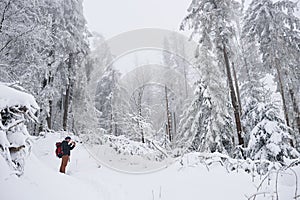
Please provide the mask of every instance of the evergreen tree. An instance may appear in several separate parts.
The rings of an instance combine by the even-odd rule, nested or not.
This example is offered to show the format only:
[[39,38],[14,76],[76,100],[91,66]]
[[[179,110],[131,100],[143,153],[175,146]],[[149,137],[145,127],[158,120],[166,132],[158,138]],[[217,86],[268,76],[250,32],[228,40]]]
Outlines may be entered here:
[[213,105],[211,101],[211,97],[209,96],[207,88],[204,84],[199,82],[197,84],[197,88],[195,92],[195,97],[190,107],[184,112],[180,126],[178,138],[176,138],[177,146],[185,147],[189,149],[194,151],[207,152],[219,152],[227,154],[230,154],[232,150],[232,139],[230,135],[225,134],[219,134],[219,130],[215,127],[219,127],[218,122],[214,120],[213,109]]
[[98,85],[96,91],[95,104],[96,108],[99,112],[99,119],[100,127],[108,131],[108,133],[113,134],[114,132],[113,127],[114,115],[113,111],[114,101],[114,96],[116,91],[117,93],[117,83],[119,74],[115,71],[111,65],[105,69],[105,70],[103,74],[98,83]]
[[267,70],[263,66],[260,56],[259,50],[257,44],[250,41],[249,42],[249,38],[242,37],[240,41],[241,49],[241,54],[239,72],[239,81],[241,84],[241,91],[242,121],[244,134],[245,146],[248,146],[249,141],[250,137],[250,133],[259,121],[256,110],[258,105],[267,103],[267,97],[272,94],[268,90],[262,80],[267,76]]
[[[108,72],[103,72],[104,68],[111,64],[112,56],[107,45],[103,36],[97,33],[93,33],[92,36],[90,46],[91,50],[88,55],[85,59],[82,67],[78,69],[78,76],[75,83],[73,97],[73,106],[74,126],[75,132],[80,133],[103,133],[104,129],[99,131],[99,129],[104,128],[104,124],[110,123],[105,119],[100,117],[100,122],[101,126],[99,128],[99,122],[98,117],[103,115],[97,108],[100,109],[104,106],[108,106],[106,102],[107,100],[107,96],[101,96],[105,94],[105,89],[109,90],[113,88],[103,88],[100,86],[107,83],[101,77],[100,80],[101,85],[97,82],[99,78],[99,74],[107,73]],[[99,104],[104,101],[104,105]]]
[[[207,84],[207,92],[211,98],[212,108],[212,116],[214,116],[213,128],[218,136],[216,137],[223,138],[224,134],[226,139],[233,138],[232,132],[233,124],[231,115],[233,110],[236,124],[238,140],[238,145],[243,145],[242,131],[241,127],[239,111],[239,106],[237,100],[232,77],[230,63],[229,59],[234,55],[234,50],[232,44],[234,44],[233,39],[235,34],[234,30],[233,21],[236,15],[235,11],[240,5],[236,2],[231,0],[229,1],[213,1],[203,1],[197,0],[192,2],[188,10],[189,14],[184,20],[180,29],[187,27],[193,31],[191,37],[197,38],[199,45],[198,51],[196,55],[199,55],[199,65],[200,70],[203,74],[203,81],[206,86]],[[232,147],[233,143],[229,140],[221,142],[227,143],[229,149],[233,149]],[[200,63],[204,60],[204,64]]]
[[278,161],[284,163],[284,158],[295,158],[299,157],[299,153],[291,146],[291,129],[285,125],[284,121],[279,118],[279,110],[273,102],[268,104],[264,104],[258,105],[254,111],[256,115],[255,117],[259,121],[253,129],[250,134],[250,138],[249,143],[247,150],[250,158],[254,160],[263,160]]
[[258,42],[264,66],[272,74],[276,77],[277,86],[281,96],[285,120],[287,126],[293,126],[295,130],[299,129],[300,122],[299,113],[299,99],[295,96],[299,96],[299,84],[297,83],[299,79],[299,70],[297,66],[299,65],[299,19],[294,14],[297,4],[291,1],[278,1],[274,3],[270,0],[265,1],[259,0],[254,0],[250,5],[245,15],[244,20],[243,35],[248,38],[249,41],[253,43]]

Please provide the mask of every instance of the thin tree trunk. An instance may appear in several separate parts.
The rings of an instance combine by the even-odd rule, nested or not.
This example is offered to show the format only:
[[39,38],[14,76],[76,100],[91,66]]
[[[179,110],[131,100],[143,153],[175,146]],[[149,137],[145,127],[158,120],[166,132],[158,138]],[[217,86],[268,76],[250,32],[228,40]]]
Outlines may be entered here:
[[53,106],[53,101],[51,100],[49,100],[49,112],[46,119],[47,120],[47,124],[49,129],[52,129],[52,118],[53,108],[52,104]]
[[279,87],[282,100],[283,105],[283,109],[286,123],[287,126],[290,126],[289,120],[288,111],[286,104],[286,99],[285,97],[283,85],[281,73],[279,63],[277,58],[275,58],[276,69],[278,78]]
[[113,114],[111,111],[110,117],[110,121],[109,128],[110,126],[109,133],[113,135]]
[[225,65],[227,74],[228,82],[230,91],[232,106],[233,106],[235,119],[237,132],[238,140],[238,144],[244,146],[244,141],[242,137],[242,129],[240,117],[239,108],[237,100],[236,95],[234,88],[232,77],[230,67],[228,56],[227,54],[225,45],[223,45],[223,52],[225,61]]
[[[55,54],[56,44],[54,43],[52,44],[52,48],[50,51],[48,55],[48,60],[49,60],[47,65],[49,73],[47,84],[50,85],[51,88],[53,88],[54,76],[52,73],[52,66],[55,62]],[[52,97],[50,97],[49,102],[49,112],[46,118],[47,124],[49,129],[52,129],[52,122],[53,106],[53,102]],[[53,16],[51,20],[52,20],[51,33],[51,38],[54,42],[55,40],[56,33],[55,26],[55,16]]]
[[169,139],[170,142],[172,140],[171,133],[171,122],[172,124],[171,119],[169,107],[168,96],[167,90],[167,86],[165,86],[165,96],[166,106],[167,122],[167,128],[166,132],[167,130],[167,135]]
[[6,4],[3,11],[1,18],[0,25],[0,34],[2,32],[3,24],[6,18],[7,17],[5,17],[8,10],[12,1],[10,0],[6,3]]
[[290,96],[292,101],[293,109],[295,116],[296,125],[298,130],[299,135],[300,133],[300,114],[298,105],[296,101],[295,95],[294,94],[294,90],[292,89],[289,90]]
[[[110,130],[109,131],[110,134],[114,135],[114,129],[115,121],[113,105],[114,103],[114,94],[112,94],[110,98],[110,110],[111,112],[110,117],[109,126]],[[115,72],[113,69],[112,78],[112,82],[115,83]],[[114,89],[113,87],[112,89]]]
[[68,120],[69,108],[71,92],[71,88],[72,86],[71,81],[72,83],[71,76],[71,70],[73,66],[73,53],[71,53],[69,54],[68,69],[68,82],[66,88],[65,96],[64,101],[64,105],[63,122],[63,130],[66,131],[67,129]]
[[176,119],[176,115],[174,111],[173,114],[173,123],[174,127],[173,136],[177,134],[177,130]]
[[138,94],[138,115],[139,113],[138,125],[140,129],[140,131],[142,143],[145,143],[145,141],[143,129],[141,121],[142,119],[142,103],[143,89],[141,88]]
[[114,130],[115,128],[115,133],[114,134],[115,136],[119,136],[118,133],[118,126],[115,122]]
[[[45,119],[42,119],[39,124],[38,127],[38,133],[43,132],[44,131],[43,120]],[[40,113],[42,113],[42,109],[40,109]]]
[[66,90],[66,92],[64,100],[64,106],[63,121],[63,130],[66,131],[67,131],[68,116],[69,108],[70,91],[70,84],[68,84]]
[[234,63],[232,63],[233,74],[235,85],[237,100],[238,100],[239,112],[240,116],[242,116],[241,102],[240,93],[238,82],[235,68]]

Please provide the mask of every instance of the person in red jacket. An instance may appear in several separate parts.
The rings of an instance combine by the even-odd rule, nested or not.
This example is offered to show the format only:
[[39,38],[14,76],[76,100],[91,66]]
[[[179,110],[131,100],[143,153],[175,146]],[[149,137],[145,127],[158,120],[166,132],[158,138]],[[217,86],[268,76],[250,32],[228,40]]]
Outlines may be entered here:
[[61,166],[60,167],[60,171],[61,173],[65,173],[67,164],[68,164],[69,159],[71,150],[74,149],[74,148],[76,144],[74,141],[71,141],[71,137],[67,136],[69,137],[66,137],[64,141],[61,143],[63,155],[62,158]]

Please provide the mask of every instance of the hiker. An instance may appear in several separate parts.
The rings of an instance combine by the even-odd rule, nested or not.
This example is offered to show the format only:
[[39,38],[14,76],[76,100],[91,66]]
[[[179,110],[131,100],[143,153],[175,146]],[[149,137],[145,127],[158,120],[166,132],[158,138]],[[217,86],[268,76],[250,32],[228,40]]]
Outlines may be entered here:
[[71,137],[67,136],[69,137],[66,137],[65,139],[61,144],[62,149],[63,153],[62,160],[60,168],[60,172],[63,173],[65,173],[65,170],[69,160],[70,155],[70,151],[75,147],[76,143],[73,141],[71,141]]

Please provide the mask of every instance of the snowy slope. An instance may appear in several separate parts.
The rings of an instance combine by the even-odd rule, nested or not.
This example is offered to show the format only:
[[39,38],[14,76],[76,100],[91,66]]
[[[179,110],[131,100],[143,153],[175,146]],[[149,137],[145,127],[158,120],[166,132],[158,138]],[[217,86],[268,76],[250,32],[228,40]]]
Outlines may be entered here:
[[[259,179],[252,182],[252,177],[248,174],[244,172],[234,172],[228,173],[226,169],[218,164],[212,164],[208,171],[205,166],[196,162],[197,154],[191,154],[186,156],[183,160],[184,166],[178,160],[172,165],[167,168],[154,173],[140,174],[121,173],[104,166],[100,167],[96,160],[95,161],[82,144],[78,144],[72,152],[71,161],[67,169],[67,174],[60,174],[58,171],[60,160],[54,156],[55,143],[66,136],[55,132],[54,134],[49,134],[36,140],[33,149],[32,153],[27,160],[25,174],[19,178],[14,175],[10,175],[1,156],[0,163],[0,200],[21,200],[56,199],[64,195],[68,196],[73,200],[80,200],[84,199],[93,200],[157,200],[161,199],[168,200],[197,200],[201,199],[218,200],[222,199],[229,200],[238,200],[247,199],[244,195],[251,196],[256,190],[256,186],[260,183]],[[279,180],[280,188],[280,199],[286,200],[291,199],[294,194],[295,188],[295,181],[293,176],[288,175]],[[258,199],[271,199],[267,197]],[[300,172],[297,167],[297,172]]]

